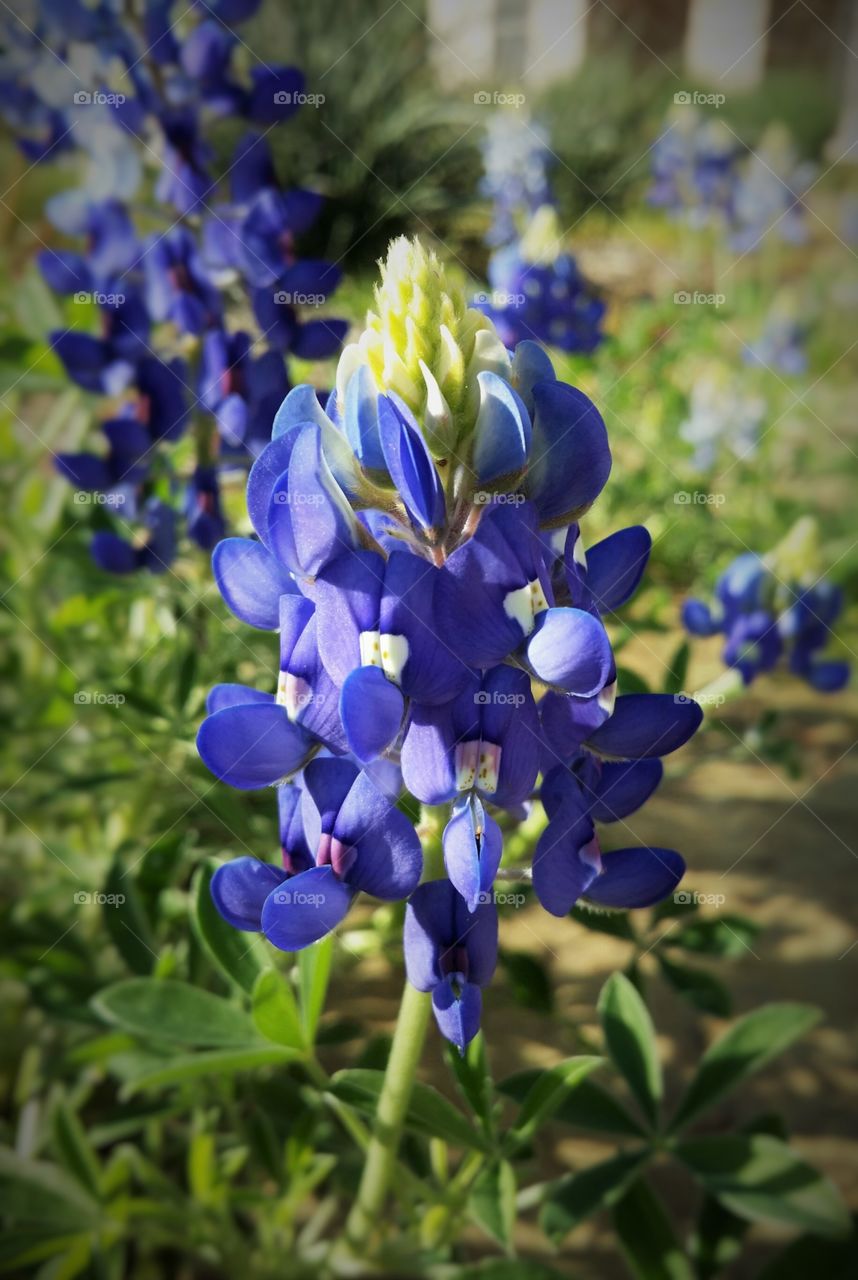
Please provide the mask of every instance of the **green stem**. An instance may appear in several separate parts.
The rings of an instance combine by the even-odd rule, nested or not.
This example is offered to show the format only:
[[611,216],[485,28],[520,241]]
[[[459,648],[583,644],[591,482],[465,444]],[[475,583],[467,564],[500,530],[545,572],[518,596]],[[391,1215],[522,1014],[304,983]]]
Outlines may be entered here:
[[406,981],[388,1062],[375,1116],[373,1131],[366,1153],[366,1160],[357,1196],[345,1226],[345,1240],[352,1251],[360,1257],[365,1250],[368,1240],[378,1226],[396,1161],[403,1124],[427,1030],[431,1005],[431,995],[418,991]]
[[[344,1240],[345,1249],[361,1261],[365,1260],[368,1243],[379,1224],[397,1161],[400,1139],[429,1022],[431,1003],[431,994],[418,991],[405,981],[397,1022],[374,1120],[372,1135],[366,1150],[366,1160],[356,1198],[345,1225]],[[446,806],[423,807],[418,828],[424,851],[424,880],[434,878],[443,872],[443,858],[441,836],[447,815]]]
[[740,672],[734,668],[728,668],[717,677],[693,695],[695,699],[699,702],[705,713],[716,712],[724,703],[737,697],[743,693],[745,688]]

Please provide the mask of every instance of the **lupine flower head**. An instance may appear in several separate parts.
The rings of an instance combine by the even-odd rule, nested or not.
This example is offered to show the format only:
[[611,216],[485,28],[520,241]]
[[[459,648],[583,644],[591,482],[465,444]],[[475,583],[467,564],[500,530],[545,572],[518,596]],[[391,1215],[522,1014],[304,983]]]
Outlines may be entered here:
[[723,662],[739,671],[746,686],[760,674],[772,670],[784,659],[789,670],[821,692],[837,692],[849,682],[850,668],[847,662],[822,656],[843,605],[841,590],[818,573],[819,556],[817,527],[811,518],[801,519],[778,547],[764,556],[744,552],[718,578],[712,603],[691,597],[683,606],[683,622],[690,634],[704,636],[724,634]]
[[702,114],[694,105],[682,104],[673,108],[666,119],[664,128],[650,151],[652,180],[648,196],[650,203],[688,221],[692,226],[724,225],[732,219],[736,195],[737,161],[742,151],[741,143],[722,121]]
[[[311,386],[293,387],[274,416],[271,436],[248,476],[247,503],[256,537],[224,539],[214,550],[213,572],[232,614],[251,626],[280,633],[279,674],[262,690],[224,684],[213,689],[198,737],[199,754],[215,776],[242,790],[276,786],[291,814],[300,791],[301,835],[280,838],[289,855],[282,870],[243,857],[216,873],[214,903],[239,928],[260,929],[283,950],[299,949],[335,928],[359,892],[381,899],[409,899],[403,940],[409,980],[431,996],[440,1031],[462,1050],[478,1029],[483,994],[496,963],[498,922],[493,888],[503,853],[503,829],[529,806],[543,773],[543,799],[550,821],[534,857],[533,886],[546,909],[564,915],[579,897],[610,908],[649,905],[670,893],[684,871],[680,854],[660,847],[601,852],[594,824],[628,815],[652,793],[662,774],[658,758],[687,740],[700,722],[699,707],[657,695],[616,695],[617,672],[604,619],[637,589],[649,551],[649,535],[640,526],[618,532],[585,553],[579,523],[608,480],[611,458],[604,422],[585,394],[557,380],[548,356],[530,341],[507,353],[488,317],[469,308],[432,253],[413,240],[392,244],[363,335],[341,355],[335,391],[323,402]],[[420,841],[390,790],[401,785],[434,816],[444,859],[421,883]]]
[[756,249],[770,234],[787,243],[800,244],[806,242],[808,231],[803,196],[813,182],[816,170],[813,164],[798,160],[788,129],[783,124],[775,123],[767,128],[755,149],[744,158],[739,167],[732,209],[731,244],[738,250],[744,252]]
[[715,465],[721,451],[726,448],[740,459],[751,455],[756,451],[766,411],[766,399],[750,387],[743,387],[732,366],[708,361],[695,371],[690,387],[688,415],[680,425],[679,434],[692,448],[691,465],[697,470],[708,471]]

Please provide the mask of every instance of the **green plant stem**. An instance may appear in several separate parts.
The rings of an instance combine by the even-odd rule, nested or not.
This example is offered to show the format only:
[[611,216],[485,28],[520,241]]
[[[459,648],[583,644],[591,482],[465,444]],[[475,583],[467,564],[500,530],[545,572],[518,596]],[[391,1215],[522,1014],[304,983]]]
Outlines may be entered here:
[[728,668],[703,688],[695,692],[694,697],[700,704],[706,714],[718,711],[725,703],[741,695],[745,691],[745,686],[739,671],[734,668]]
[[[431,1009],[431,994],[417,991],[406,981],[366,1156],[364,1168],[356,1198],[345,1225],[344,1242],[346,1250],[361,1260],[365,1258],[369,1242],[378,1226],[396,1164],[401,1133],[426,1035]],[[423,807],[419,829],[424,849],[424,880],[436,877],[443,868],[441,836],[446,815],[445,806],[435,808]]]
[[351,1250],[360,1256],[365,1250],[370,1237],[377,1227],[386,1198],[396,1160],[403,1124],[427,1030],[431,1005],[431,995],[419,992],[406,981],[384,1080],[377,1107],[372,1134],[366,1153],[366,1161],[356,1199],[346,1222],[345,1239]]

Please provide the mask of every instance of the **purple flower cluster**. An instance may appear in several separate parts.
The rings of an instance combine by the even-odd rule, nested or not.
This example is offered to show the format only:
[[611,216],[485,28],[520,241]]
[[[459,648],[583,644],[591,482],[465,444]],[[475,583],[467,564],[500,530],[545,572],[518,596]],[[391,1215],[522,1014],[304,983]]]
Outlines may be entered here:
[[[59,470],[79,492],[99,492],[110,528],[95,533],[91,552],[107,571],[165,570],[176,551],[182,518],[189,538],[208,550],[226,533],[219,486],[223,468],[248,467],[269,438],[271,420],[290,387],[285,356],[323,359],[337,354],[347,329],[344,320],[305,317],[308,305],[316,310],[336,288],[341,272],[329,263],[298,257],[298,238],[313,224],[322,198],[309,190],[283,187],[276,173],[267,137],[270,127],[291,117],[304,99],[304,77],[295,67],[256,65],[243,77],[233,64],[240,38],[229,26],[253,15],[260,0],[213,0],[174,17],[168,0],[146,0],[136,26],[114,2],[35,0],[25,22],[9,14],[0,71],[0,111],[12,125],[23,153],[34,163],[70,154],[84,171],[82,185],[50,198],[44,212],[71,247],[44,249],[37,259],[49,287],[99,319],[97,333],[68,327],[51,334],[51,345],[69,377],[88,392],[107,398],[99,448],[58,457]],[[225,176],[216,171],[208,134],[226,116],[245,122]],[[226,291],[244,290],[259,335],[229,326]],[[193,426],[195,456],[189,474],[178,474],[173,445]],[[147,211],[144,192],[153,191],[157,208]],[[162,229],[140,231],[156,217]]]
[[688,599],[683,606],[683,622],[689,633],[699,636],[725,635],[723,659],[726,666],[738,670],[746,686],[760,674],[772,671],[785,658],[788,669],[822,693],[839,692],[850,679],[849,663],[820,656],[832,635],[832,627],[843,609],[842,591],[825,578],[806,575],[795,581],[785,581],[772,559],[749,552],[738,556],[721,575],[716,583],[714,600],[711,604],[695,598]]
[[[678,853],[657,847],[601,851],[595,824],[625,818],[646,800],[661,779],[660,757],[688,740],[701,720],[699,706],[660,695],[617,695],[615,663],[603,619],[636,591],[651,545],[643,527],[621,530],[584,553],[579,521],[609,478],[611,456],[603,419],[584,393],[558,380],[541,348],[524,341],[510,358],[483,317],[442,295],[434,328],[432,293],[441,274],[437,261],[424,254],[425,282],[412,279],[422,250],[394,242],[389,262],[406,261],[411,312],[392,315],[395,279],[377,295],[381,320],[341,357],[338,389],[322,404],[308,385],[292,390],[274,418],[272,438],[249,472],[247,506],[257,537],[226,539],[214,550],[213,565],[220,592],[236,618],[281,634],[276,694],[231,684],[213,688],[197,742],[202,759],[216,777],[242,790],[278,786],[283,861],[279,868],[245,857],[219,868],[212,886],[221,913],[236,927],[262,931],[276,946],[293,951],[319,939],[341,920],[358,892],[408,902],[404,937],[410,982],[431,994],[440,1029],[461,1049],[477,1033],[483,988],[496,965],[497,923],[493,886],[502,856],[503,828],[520,820],[540,791],[549,820],[532,861],[532,887],[545,909],[562,917],[579,898],[607,908],[648,906],[671,892],[685,869]],[[421,841],[397,804],[402,788],[425,807],[442,835],[446,879],[422,879]],[[412,357],[426,382],[420,394],[409,379]]]

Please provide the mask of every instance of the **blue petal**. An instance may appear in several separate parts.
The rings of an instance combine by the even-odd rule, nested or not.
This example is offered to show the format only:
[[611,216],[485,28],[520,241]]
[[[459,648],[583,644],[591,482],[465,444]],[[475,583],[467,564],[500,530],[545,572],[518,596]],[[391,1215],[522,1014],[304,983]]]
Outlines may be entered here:
[[37,256],[37,263],[44,279],[50,288],[63,295],[67,295],[82,291],[91,291],[93,283],[91,272],[84,258],[79,254],[67,251],[42,250]]
[[361,665],[360,646],[360,633],[378,630],[380,599],[384,583],[385,563],[381,556],[373,552],[358,550],[337,557],[321,570],[314,585],[314,596],[317,612],[317,630],[321,658],[334,682],[341,685],[350,673]]
[[447,701],[462,689],[470,670],[448,643],[436,617],[435,594],[442,575],[440,570],[422,558],[407,551],[392,550],[384,567],[384,586],[379,606],[378,623],[382,635],[404,636],[408,644],[408,654],[399,681],[406,695],[418,701],[433,703]]
[[609,718],[611,712],[604,699],[598,695],[591,698],[583,699],[562,695],[549,691],[539,702],[541,724],[546,748],[546,768],[551,768],[555,762],[568,763],[587,739]]
[[220,914],[229,924],[238,929],[257,932],[261,930],[261,916],[264,903],[269,894],[286,879],[286,872],[251,856],[243,856],[217,868],[212,878],[210,889],[214,904]]
[[386,471],[386,464],[380,436],[378,394],[372,372],[368,366],[362,365],[352,375],[347,384],[343,417],[343,429],[356,457],[364,468]]
[[714,635],[721,629],[721,623],[715,619],[709,606],[703,601],[694,598],[684,601],[682,608],[682,622],[689,634],[707,637]]
[[473,797],[467,801],[454,807],[453,815],[443,834],[444,862],[451,882],[462,896],[471,912],[476,909],[481,895],[490,892],[501,860],[503,842],[500,827],[486,812],[478,799]]
[[[295,563],[290,567],[313,578],[330,562],[357,544],[357,520],[323,456],[321,433],[316,427],[301,430],[292,452],[288,472],[288,484],[284,489],[283,476],[278,482],[272,495],[269,513],[270,534],[280,554],[285,556],[290,539],[294,545]],[[289,525],[289,539],[279,540],[279,531]]]
[[582,812],[575,804],[571,804],[546,826],[539,840],[533,858],[532,873],[534,890],[542,906],[553,915],[560,917],[567,914],[592,883],[598,871],[598,858],[587,859],[581,855],[593,838],[593,827],[588,812]]
[[296,772],[305,761],[312,740],[300,727],[290,722],[283,708],[273,704],[252,703],[227,707],[209,716],[203,721],[197,736],[197,749],[206,767],[219,779],[241,790],[259,789],[275,783]]
[[839,692],[848,684],[850,677],[850,666],[848,662],[842,661],[818,661],[810,665],[807,677],[812,686],[820,692],[828,693]]
[[348,331],[348,321],[329,318],[314,320],[301,324],[291,345],[292,354],[302,359],[311,360],[326,359],[337,355]]
[[272,511],[272,497],[282,476],[287,473],[294,448],[301,432],[296,430],[287,434],[283,434],[266,446],[254,463],[248,476],[246,498],[248,513],[256,531],[266,545],[272,546],[271,520],[278,520],[281,513],[276,506]]
[[136,551],[132,544],[112,533],[105,531],[100,531],[94,534],[90,546],[91,555],[98,567],[108,572],[117,573],[130,573],[139,567],[140,562]]
[[591,548],[587,552],[587,584],[598,609],[602,612],[615,610],[628,601],[637,589],[646,567],[652,544],[651,536],[645,527],[638,525],[617,531]]
[[109,489],[111,481],[110,473],[105,460],[89,453],[61,454],[56,456],[55,465],[60,474],[80,490],[88,491]]
[[600,780],[595,789],[591,811],[594,821],[608,822],[625,818],[642,806],[659,785],[663,774],[663,767],[659,759],[644,759],[625,762],[604,762]]
[[345,877],[349,884],[375,897],[386,900],[398,900],[409,896],[416,888],[422,872],[422,852],[420,840],[410,819],[397,808],[395,802],[381,791],[366,773],[361,772],[354,781],[340,807],[333,828],[335,837],[356,851],[355,861]]
[[330,866],[311,867],[293,877],[270,893],[263,906],[261,922],[263,932],[270,943],[284,951],[298,951],[326,936],[344,919],[355,896],[355,891],[338,879]]
[[363,763],[367,763],[379,756],[392,744],[398,734],[405,706],[404,698],[399,688],[388,679],[378,666],[362,666],[351,672],[345,681],[340,692],[339,710],[349,749]]
[[507,381],[488,370],[477,374],[480,393],[480,406],[474,430],[473,463],[479,483],[488,483],[504,478],[511,479],[523,470],[530,447],[532,430],[528,412],[523,402]]
[[482,994],[480,988],[473,983],[467,982],[462,986],[458,994],[454,992],[452,978],[448,977],[432,991],[433,1010],[438,1027],[444,1037],[456,1046],[463,1056],[468,1044],[479,1031],[482,1006]]
[[534,412],[531,457],[524,489],[538,507],[542,524],[569,524],[589,507],[604,487],[611,469],[611,456],[605,425],[597,409],[583,392],[560,382],[540,382],[534,388]]
[[[329,419],[319,401],[316,389],[311,384],[300,384],[289,391],[276,413],[272,428],[272,441],[284,435],[294,427],[302,427],[314,424],[320,427]],[[288,464],[288,455],[284,467]]]
[[441,528],[445,518],[445,503],[443,487],[435,464],[416,423],[406,405],[394,394],[379,396],[379,428],[381,443],[387,469],[413,522],[426,531]]
[[217,544],[212,557],[213,571],[221,594],[230,611],[242,621],[260,629],[275,630],[279,627],[279,601],[282,594],[297,593],[298,587],[284,566],[280,564],[262,544],[245,538],[228,538]]
[[526,646],[527,659],[536,676],[545,683],[581,697],[593,697],[605,686],[612,668],[613,658],[609,639],[603,625],[596,617],[582,610],[569,608],[551,608],[538,616],[535,631]]
[[684,874],[685,864],[681,856],[673,850],[641,847],[624,849],[604,854],[602,858],[602,871],[586,890],[586,897],[599,905],[615,908],[635,908],[651,906],[671,894]]
[[524,340],[516,345],[512,365],[512,382],[531,416],[534,411],[534,385],[543,382],[556,382],[556,377],[552,363],[548,355],[538,343],[530,340]]
[[453,753],[455,735],[453,730],[451,704],[439,707],[415,704],[411,708],[410,720],[402,747],[401,760],[404,784],[411,793],[423,803],[434,805],[450,800],[456,793]]
[[275,703],[274,695],[237,683],[222,683],[214,686],[209,692],[206,699],[206,710],[210,715],[227,707],[246,705],[250,703]]
[[629,694],[617,698],[612,716],[588,738],[587,745],[599,754],[620,759],[636,759],[665,755],[677,749],[691,738],[701,723],[703,716],[702,710],[696,702],[687,698],[666,694]]

